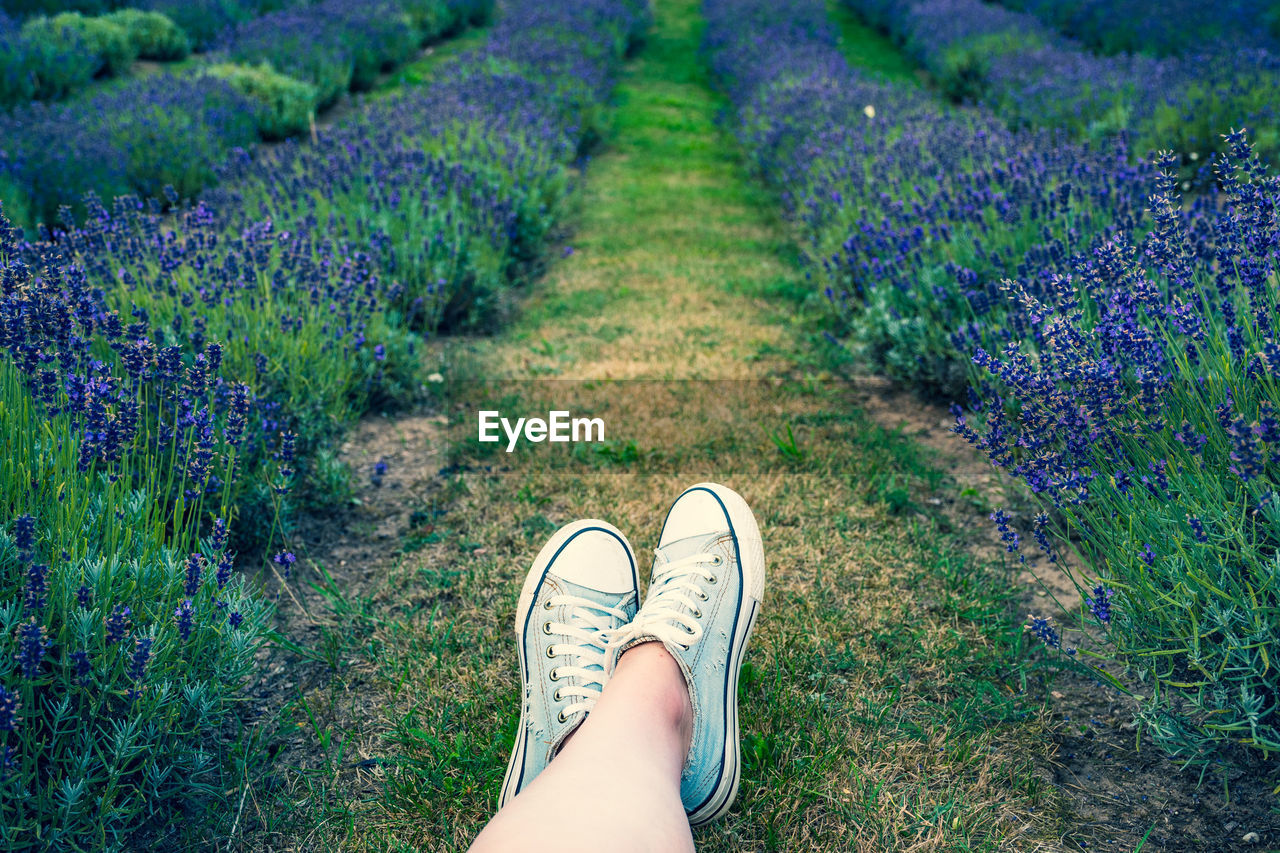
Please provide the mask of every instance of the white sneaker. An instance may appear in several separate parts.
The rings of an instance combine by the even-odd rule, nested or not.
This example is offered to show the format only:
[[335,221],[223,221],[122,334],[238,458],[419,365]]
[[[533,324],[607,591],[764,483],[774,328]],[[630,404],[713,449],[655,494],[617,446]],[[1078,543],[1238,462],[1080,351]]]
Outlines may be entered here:
[[694,718],[692,738],[681,781],[681,796],[691,825],[701,825],[723,815],[735,800],[740,778],[740,760],[737,691],[740,667],[762,601],[765,573],[761,536],[754,517],[742,496],[722,485],[703,483],[687,489],[670,508],[660,539],[646,600],[633,620],[612,637],[606,669],[611,673],[621,654],[634,645],[655,640],[662,642],[679,664],[688,687]]
[[638,580],[634,552],[622,533],[607,522],[583,519],[562,527],[540,551],[524,583],[516,613],[516,632],[523,690],[523,700],[519,728],[499,799],[499,810],[517,795],[544,769],[566,739],[594,707],[607,680],[604,665],[607,632],[626,624],[635,615],[638,599]]

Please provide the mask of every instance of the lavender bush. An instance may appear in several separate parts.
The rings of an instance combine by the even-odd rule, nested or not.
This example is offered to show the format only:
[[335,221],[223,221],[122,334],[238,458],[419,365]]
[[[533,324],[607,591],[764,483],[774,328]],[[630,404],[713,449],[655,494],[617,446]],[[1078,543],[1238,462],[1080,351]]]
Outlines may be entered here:
[[[1114,657],[1129,665],[1146,702],[1142,718],[1162,745],[1198,757],[1227,741],[1266,751],[1280,747],[1280,724],[1272,698],[1280,687],[1271,657],[1280,627],[1280,515],[1275,496],[1276,390],[1275,287],[1280,230],[1275,211],[1280,188],[1236,132],[1224,141],[1229,156],[1217,165],[1223,198],[1205,196],[1186,206],[1175,196],[1177,157],[1134,167],[1124,149],[1085,147],[1045,132],[1011,131],[987,112],[947,110],[912,88],[865,79],[846,67],[818,1],[707,0],[707,54],[734,107],[734,125],[754,165],[776,187],[801,237],[814,275],[851,333],[894,376],[969,397],[977,413],[961,414],[957,429],[1047,504],[1033,527],[1035,541],[1061,563],[1074,547],[1084,559],[1073,571],[1090,618],[1107,633],[1111,644],[1082,652]],[[993,515],[1011,549],[1020,547],[1008,513]],[[1032,629],[1061,647],[1061,637],[1041,618]]]
[[1029,12],[1067,35],[1104,53],[1141,52],[1162,56],[1201,52],[1207,47],[1225,51],[1242,48],[1262,48],[1274,50],[1277,45],[1275,35],[1260,25],[1267,12],[1268,0],[1228,0],[1211,4],[1196,0],[1168,0],[1158,5],[1142,0],[1001,0],[1002,4],[1016,10]]
[[1217,149],[1222,133],[1231,126],[1247,125],[1255,129],[1258,145],[1268,152],[1280,145],[1280,126],[1271,94],[1280,82],[1280,59],[1262,50],[1217,50],[1161,59],[1140,55],[1096,56],[1072,40],[1064,38],[1031,15],[1008,10],[976,0],[913,0],[901,4],[882,0],[846,0],[854,10],[893,35],[956,98],[985,104],[1014,126],[1063,127],[1079,138],[1098,140],[1125,132],[1139,153],[1170,146],[1181,154],[1202,156]]
[[128,8],[106,15],[105,19],[123,28],[138,57],[156,61],[176,61],[184,58],[190,53],[192,45],[189,37],[169,18],[158,12]]
[[187,35],[196,50],[204,50],[213,46],[236,24],[253,16],[253,10],[237,0],[132,0],[129,5],[144,10],[162,13],[176,24]]
[[1165,154],[1150,203],[1156,227],[1140,247],[1119,239],[1073,258],[1071,272],[1034,297],[1017,284],[1008,286],[1027,329],[996,353],[978,349],[973,361],[983,372],[975,402],[977,427],[959,413],[956,429],[1044,502],[1047,512],[1036,537],[1054,560],[1067,552],[1042,533],[1051,518],[1061,519],[1060,537],[1080,551],[1085,566],[1075,570],[1091,619],[1144,683],[1146,725],[1167,746],[1197,758],[1224,740],[1268,753],[1280,748],[1279,676],[1272,658],[1280,636],[1280,547],[1278,377],[1280,351],[1274,321],[1278,307],[1275,280],[1280,250],[1280,180],[1268,174],[1241,132],[1232,132],[1215,170],[1224,194],[1220,204],[1201,203],[1187,217],[1176,191],[1175,159]]
[[306,133],[312,126],[318,101],[318,91],[315,86],[279,73],[266,64],[250,67],[228,63],[220,63],[203,67],[199,73],[224,81],[234,89],[254,101],[258,107],[255,116],[258,134],[265,140],[280,140]]
[[424,328],[491,327],[504,317],[510,283],[541,255],[544,237],[558,215],[569,186],[568,166],[594,134],[619,61],[643,22],[639,5],[597,0],[569,11],[525,3],[509,5],[485,46],[467,53],[440,70],[433,86],[383,99],[322,138],[318,145],[287,145],[260,159],[247,152],[231,163],[221,187],[207,196],[212,207],[270,219],[280,226],[323,221],[332,232],[368,249],[385,277],[399,285],[399,306],[412,322]]
[[22,104],[34,99],[51,100],[65,97],[87,86],[96,75],[124,74],[136,57],[167,61],[183,58],[190,50],[189,39],[170,20],[157,13],[126,9],[107,15],[89,18],[73,12],[32,19],[22,26],[0,12],[0,109]]
[[[265,62],[277,70],[316,86],[319,93],[318,109],[327,106],[348,89],[363,90],[370,88],[380,72],[409,58],[422,42],[440,35],[448,21],[443,15],[433,23],[442,29],[427,34],[416,29],[414,18],[404,12],[395,0],[369,3],[358,0],[324,0],[316,6],[286,9],[244,22],[229,37],[226,47],[228,55],[236,62],[252,65]],[[424,14],[417,20],[428,20]]]
[[190,197],[212,181],[215,169],[232,147],[251,144],[256,138],[256,103],[214,78],[155,75],[67,104],[32,104],[0,119],[0,136],[6,140],[6,149],[0,157],[0,172],[23,190],[40,221],[53,224],[60,220],[59,207],[77,202],[90,190],[104,197],[134,193],[158,199],[169,186],[181,197]]
[[26,102],[34,96],[36,89],[36,79],[34,69],[35,59],[32,55],[32,47],[21,35],[21,25],[0,10],[0,108]]
[[0,56],[3,60],[5,85],[3,107],[26,102],[32,98],[49,99],[60,98],[87,85],[101,65],[100,58],[80,35],[72,30],[56,31],[44,26],[31,31],[24,30],[8,20],[0,29]]
[[145,320],[123,318],[103,302],[103,292],[73,266],[30,267],[7,222],[0,222],[0,412],[7,450],[0,458],[0,489],[6,513],[0,528],[0,842],[7,849],[47,848],[121,850],[133,828],[220,795],[225,785],[219,735],[264,634],[267,610],[232,569],[235,556],[228,550],[229,484],[236,478],[238,448],[246,437],[249,398],[223,379],[218,349],[212,343],[193,359],[152,343],[155,332]]
[[948,109],[915,87],[877,82],[851,70],[841,55],[820,2],[793,0],[781,8],[763,3],[719,0],[705,4],[710,23],[706,45],[713,71],[735,104],[737,132],[756,168],[775,186],[800,233],[811,270],[842,324],[877,365],[893,377],[955,400],[968,385],[967,352],[974,341],[996,347],[1007,333],[1001,279],[1018,274],[1036,286],[1065,270],[1071,253],[1111,234],[1128,233],[1141,226],[1145,189],[1144,167],[1130,167],[1125,149],[1107,145],[1083,146],[1048,131],[1014,131],[985,111]]
[[107,17],[86,17],[74,12],[68,12],[49,18],[39,17],[25,23],[22,30],[23,37],[34,41],[79,43],[94,60],[91,76],[102,75],[113,76],[127,72],[137,56],[137,50],[124,27]]

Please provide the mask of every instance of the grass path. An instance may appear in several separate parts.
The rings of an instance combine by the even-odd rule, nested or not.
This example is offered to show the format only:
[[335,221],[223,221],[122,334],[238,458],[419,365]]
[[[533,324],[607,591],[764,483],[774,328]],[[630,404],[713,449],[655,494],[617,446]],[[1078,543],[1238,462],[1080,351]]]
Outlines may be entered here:
[[[358,594],[334,592],[320,647],[339,671],[327,686],[309,690],[299,706],[298,724],[311,740],[312,765],[288,780],[281,799],[292,811],[278,822],[270,849],[444,850],[464,848],[492,811],[517,719],[519,688],[512,625],[519,587],[534,555],[555,527],[582,516],[604,517],[624,529],[642,556],[653,544],[668,505],[684,486],[706,478],[726,482],[748,497],[762,525],[770,574],[764,608],[742,675],[744,777],[739,802],[728,818],[696,835],[702,851],[779,850],[830,851],[1052,849],[1053,805],[1033,767],[1044,755],[1039,718],[1019,697],[1016,677],[1021,631],[1008,621],[1007,576],[967,554],[946,518],[924,509],[950,484],[918,445],[880,427],[860,410],[858,394],[797,353],[812,352],[802,298],[808,291],[772,199],[754,183],[714,120],[724,104],[711,90],[696,57],[701,28],[697,0],[655,0],[654,32],[620,84],[615,129],[587,172],[572,254],[552,266],[508,331],[493,339],[452,343],[441,351],[445,420],[374,422],[357,435],[358,455],[388,459],[394,484],[365,493],[399,501],[399,551]],[[604,418],[609,441],[599,447],[531,445],[511,453],[475,441],[476,411],[484,406],[522,417],[560,408]]]

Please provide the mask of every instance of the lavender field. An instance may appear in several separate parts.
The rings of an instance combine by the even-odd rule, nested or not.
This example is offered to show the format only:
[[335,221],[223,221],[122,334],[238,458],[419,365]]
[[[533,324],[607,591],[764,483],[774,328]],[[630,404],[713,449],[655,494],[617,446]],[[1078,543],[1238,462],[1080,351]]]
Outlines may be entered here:
[[[0,0],[0,848],[7,850],[463,850],[493,813],[522,698],[511,625],[524,573],[550,531],[577,517],[603,517],[641,536],[659,530],[668,497],[698,479],[731,483],[757,508],[771,571],[762,618],[741,673],[743,781],[734,810],[693,835],[699,851],[1280,850],[1280,177],[1280,5],[1262,0],[1152,5],[1125,0],[135,0]],[[586,413],[607,425],[601,441],[508,448],[477,442],[477,411]]]

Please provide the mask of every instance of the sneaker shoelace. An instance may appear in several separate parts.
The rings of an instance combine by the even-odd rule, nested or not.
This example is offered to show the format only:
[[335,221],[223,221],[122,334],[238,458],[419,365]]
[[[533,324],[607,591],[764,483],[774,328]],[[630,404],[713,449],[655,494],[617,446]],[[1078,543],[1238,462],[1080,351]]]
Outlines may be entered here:
[[[612,632],[608,638],[609,652],[620,651],[637,640],[656,639],[669,646],[677,646],[686,651],[701,637],[703,630],[698,621],[702,614],[699,605],[709,599],[703,584],[717,584],[716,576],[706,567],[723,565],[723,556],[701,553],[680,558],[655,569],[644,605],[630,623]],[[611,653],[608,657],[610,665],[616,665],[616,656]]]
[[549,674],[552,681],[571,679],[572,683],[555,688],[554,698],[558,701],[570,696],[577,699],[560,712],[559,721],[563,723],[577,711],[591,711],[602,692],[606,678],[605,667],[610,632],[626,621],[627,616],[620,608],[607,606],[575,595],[558,594],[549,597],[544,605],[548,609],[563,606],[571,607],[565,622],[545,621],[542,630],[547,634],[558,634],[569,638],[570,642],[554,643],[547,647],[548,658],[568,658],[568,663],[554,665]]

